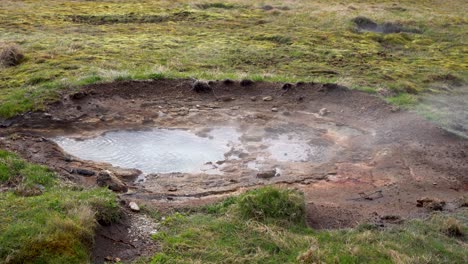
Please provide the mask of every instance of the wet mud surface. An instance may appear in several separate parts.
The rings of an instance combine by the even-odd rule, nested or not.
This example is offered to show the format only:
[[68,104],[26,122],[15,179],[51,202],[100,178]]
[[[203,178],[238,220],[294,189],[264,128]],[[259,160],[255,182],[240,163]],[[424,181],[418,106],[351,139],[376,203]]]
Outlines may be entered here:
[[[468,187],[468,141],[443,130],[412,113],[396,110],[375,96],[331,84],[308,84],[288,85],[269,83],[255,83],[244,86],[237,82],[210,82],[211,90],[199,93],[192,91],[192,80],[161,80],[157,81],[125,82],[92,85],[70,94],[64,94],[61,101],[51,105],[43,112],[30,113],[2,122],[0,147],[14,151],[31,161],[47,165],[56,171],[64,179],[87,186],[102,185],[101,171],[107,170],[112,174],[111,180],[125,204],[131,201],[162,211],[204,205],[257,186],[273,184],[302,190],[306,196],[308,223],[315,228],[340,228],[353,226],[369,220],[386,225],[386,219],[405,219],[427,215],[431,209],[417,206],[417,200],[424,197],[446,201],[442,210],[455,210]],[[161,164],[167,169],[120,168],[99,156],[92,161],[81,159],[77,156],[88,158],[96,153],[98,144],[83,144],[122,131],[129,133],[124,146],[131,146],[133,136],[157,129],[175,129],[207,141],[195,147],[195,153],[221,148],[222,152],[197,161],[194,167],[177,172],[177,164]],[[138,150],[148,146],[143,139],[137,149],[106,150],[127,159],[141,161]],[[90,149],[79,148],[81,153],[75,156],[65,152],[56,142],[63,144],[63,140],[82,144]],[[109,239],[99,238],[111,244],[101,250],[124,259],[133,259],[138,252],[122,256]],[[159,151],[157,142],[153,142],[149,152]],[[117,239],[133,245],[133,239],[125,237]],[[172,163],[182,162],[177,155]]]

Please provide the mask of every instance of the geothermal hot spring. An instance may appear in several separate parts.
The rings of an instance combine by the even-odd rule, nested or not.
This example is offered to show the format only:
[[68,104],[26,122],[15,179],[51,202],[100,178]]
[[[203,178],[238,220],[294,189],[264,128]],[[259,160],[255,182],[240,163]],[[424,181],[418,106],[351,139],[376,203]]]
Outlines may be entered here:
[[196,173],[217,174],[222,173],[221,169],[225,163],[234,162],[250,170],[275,169],[279,171],[282,163],[324,162],[331,149],[329,144],[312,135],[293,132],[283,133],[262,131],[254,136],[249,136],[232,127],[220,127],[201,132],[182,129],[167,129],[157,128],[141,130],[128,130],[110,131],[91,138],[82,138],[63,136],[52,138],[66,152],[81,159],[109,163],[116,167],[140,169],[144,174],[165,173]]

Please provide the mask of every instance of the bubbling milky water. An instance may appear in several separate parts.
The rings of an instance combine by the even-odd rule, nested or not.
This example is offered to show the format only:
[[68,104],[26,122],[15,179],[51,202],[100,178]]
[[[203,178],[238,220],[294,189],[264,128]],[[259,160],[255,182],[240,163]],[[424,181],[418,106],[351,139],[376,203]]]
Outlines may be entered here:
[[52,139],[65,150],[64,151],[84,160],[90,160],[109,163],[115,166],[127,168],[136,168],[142,171],[146,174],[153,173],[168,173],[175,172],[188,173],[201,172],[205,163],[210,162],[214,162],[225,159],[224,153],[230,150],[230,146],[238,141],[239,135],[234,129],[228,128],[219,128],[211,130],[208,134],[208,137],[201,137],[187,130],[177,129],[154,129],[142,131],[128,131],[128,130],[108,132],[96,137],[87,139],[76,139],[68,137],[59,137]]

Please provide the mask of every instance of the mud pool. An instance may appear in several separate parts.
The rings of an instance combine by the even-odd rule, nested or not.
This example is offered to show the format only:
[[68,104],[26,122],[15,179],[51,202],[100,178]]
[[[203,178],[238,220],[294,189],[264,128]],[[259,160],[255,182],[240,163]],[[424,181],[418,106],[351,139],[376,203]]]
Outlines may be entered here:
[[[304,192],[310,226],[318,228],[338,228],[354,226],[361,221],[387,215],[396,215],[403,218],[424,216],[427,212],[425,208],[416,207],[416,201],[425,196],[447,201],[449,209],[466,191],[466,140],[445,131],[411,112],[396,110],[377,97],[335,85],[310,83],[297,85],[285,92],[282,84],[261,82],[245,87],[238,82],[227,84],[221,81],[211,84],[217,93],[195,93],[187,80],[163,80],[157,81],[108,83],[91,86],[80,92],[64,96],[61,102],[50,105],[45,111],[29,113],[3,124],[5,128],[0,131],[0,147],[17,153],[29,161],[50,167],[62,178],[86,187],[102,186],[117,187],[121,199],[156,208],[161,211],[205,205],[251,188],[268,185],[296,188]],[[110,171],[111,182],[100,176],[103,171]],[[463,111],[459,108],[456,113],[463,120]],[[326,114],[320,114],[323,107],[328,110]],[[273,100],[259,100],[269,97]]]

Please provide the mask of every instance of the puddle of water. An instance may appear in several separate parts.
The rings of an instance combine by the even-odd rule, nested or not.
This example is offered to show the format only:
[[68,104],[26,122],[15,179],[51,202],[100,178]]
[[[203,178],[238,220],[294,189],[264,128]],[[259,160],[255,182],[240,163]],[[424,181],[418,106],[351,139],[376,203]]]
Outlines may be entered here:
[[207,137],[200,137],[187,130],[154,129],[147,131],[121,131],[109,132],[93,138],[79,140],[67,137],[59,137],[52,139],[67,152],[81,159],[110,163],[114,166],[139,169],[146,174],[155,173],[168,173],[177,172],[186,173],[203,172],[208,173],[213,170],[207,169],[206,162],[214,162],[225,159],[224,153],[230,150],[230,145],[238,141],[239,135],[233,128],[217,128],[209,132]]

